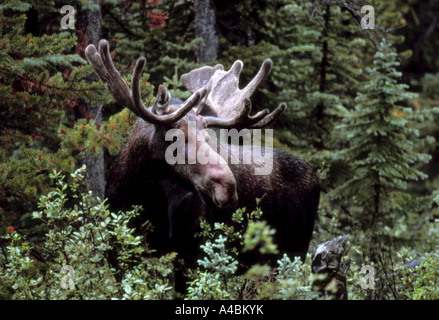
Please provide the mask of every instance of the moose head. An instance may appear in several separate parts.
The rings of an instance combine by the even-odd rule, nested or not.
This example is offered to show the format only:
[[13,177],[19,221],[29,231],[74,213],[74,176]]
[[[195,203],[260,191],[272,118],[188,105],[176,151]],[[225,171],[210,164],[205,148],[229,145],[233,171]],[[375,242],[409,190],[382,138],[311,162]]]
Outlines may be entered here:
[[[216,207],[236,207],[238,199],[236,181],[234,175],[226,162],[209,143],[209,137],[206,133],[206,128],[260,128],[269,124],[287,107],[283,103],[271,113],[266,109],[251,116],[251,96],[270,71],[272,63],[270,59],[265,60],[257,75],[243,90],[239,90],[239,77],[242,67],[242,61],[237,61],[228,72],[222,65],[200,68],[183,75],[181,79],[184,85],[193,94],[181,104],[171,105],[171,95],[165,87],[160,84],[155,101],[151,107],[146,107],[141,100],[139,81],[145,62],[144,56],[138,59],[134,69],[130,89],[114,66],[109,51],[109,43],[105,40],[100,40],[98,49],[93,45],[89,45],[85,51],[87,59],[115,100],[128,108],[140,118],[133,128],[124,149],[128,149],[141,144],[148,162],[154,164],[154,169],[163,167],[166,175],[170,173],[192,186],[203,201],[211,200]],[[184,159],[188,159],[201,148],[208,151],[209,157],[215,159],[206,163],[179,163],[169,164],[166,160],[166,152],[170,144],[177,141],[167,141],[166,135],[171,130],[178,130],[183,136],[176,137],[184,152]],[[191,147],[187,142],[191,134],[196,136],[196,143]]]

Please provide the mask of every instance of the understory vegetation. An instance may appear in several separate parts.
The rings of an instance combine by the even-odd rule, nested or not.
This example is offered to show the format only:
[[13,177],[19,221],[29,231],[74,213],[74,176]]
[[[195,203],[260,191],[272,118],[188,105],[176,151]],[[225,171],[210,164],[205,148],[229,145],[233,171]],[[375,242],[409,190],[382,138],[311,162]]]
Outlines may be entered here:
[[[10,0],[0,3],[0,299],[325,299],[314,289],[314,282],[323,277],[312,273],[312,254],[318,244],[349,235],[343,259],[350,262],[346,277],[349,299],[439,300],[439,40],[439,5],[436,1],[404,0],[387,1],[337,0],[215,1],[218,52],[216,61],[203,62],[198,59],[197,48],[204,40],[197,35],[194,18],[195,6],[192,0],[142,0],[68,1],[79,12],[75,30],[60,27],[62,0]],[[253,113],[287,102],[287,109],[273,125],[275,146],[304,158],[317,173],[322,189],[316,224],[306,260],[279,252],[273,236],[276,231],[264,221],[264,214],[259,208],[252,212],[242,208],[233,214],[230,225],[201,220],[202,231],[196,236],[202,239],[197,267],[186,271],[189,286],[184,297],[175,291],[175,274],[180,258],[174,251],[160,256],[147,240],[153,226],[145,222],[141,231],[133,227],[133,220],[140,215],[148,215],[148,207],[135,206],[126,211],[112,211],[105,199],[105,179],[138,116],[114,101],[85,59],[84,50],[91,41],[90,30],[100,32],[99,38],[109,40],[112,57],[126,83],[130,84],[136,59],[142,55],[146,58],[145,71],[140,80],[141,100],[151,106],[159,85],[164,84],[174,96],[185,100],[190,94],[180,83],[180,76],[198,67],[222,63],[227,71],[237,59],[244,62],[240,83],[247,83],[267,57],[273,60],[273,70],[252,99]],[[238,258],[249,250],[280,255],[274,266],[254,265],[242,272]],[[361,8],[366,3],[375,7],[375,30],[363,30],[359,20]],[[373,288],[362,288],[363,266],[372,266],[375,271]],[[331,282],[326,290],[335,294],[336,287]],[[86,20],[90,14],[100,18],[95,21]]]
[[[141,212],[141,206],[126,212],[112,212],[106,202],[94,197],[84,182],[85,165],[70,175],[69,183],[64,175],[55,171],[49,175],[55,188],[47,195],[40,198],[38,211],[33,212],[33,219],[39,220],[46,240],[34,245],[19,233],[11,230],[8,235],[2,237],[2,270],[0,277],[2,298],[23,299],[169,299],[179,298],[194,299],[323,299],[313,287],[314,280],[324,280],[325,276],[311,273],[311,253],[304,262],[298,257],[294,258],[284,254],[275,267],[256,264],[243,274],[237,274],[239,253],[256,249],[262,254],[279,252],[272,238],[275,231],[262,220],[264,212],[257,210],[249,213],[242,209],[235,212],[232,222],[241,222],[246,214],[249,222],[241,231],[222,223],[209,224],[202,221],[202,232],[196,236],[203,237],[202,256],[198,261],[198,268],[189,271],[188,292],[183,297],[174,291],[174,268],[178,258],[177,254],[171,253],[157,257],[147,243],[148,227],[140,236],[129,222]],[[427,251],[423,256],[415,258],[414,251],[404,248],[391,252],[391,247],[382,245],[383,236],[369,235],[371,243],[369,254],[373,257],[364,259],[362,247],[351,242],[345,256],[353,261],[347,277],[350,299],[362,299],[366,296],[373,298],[380,294],[393,295],[398,299],[438,299],[439,236],[437,225],[429,230]],[[384,272],[376,278],[378,289],[363,289],[360,284],[363,275],[359,272],[363,263],[369,264]],[[117,270],[110,262],[110,258],[118,261]],[[331,223],[337,223],[336,216]],[[116,252],[116,257],[110,255]]]

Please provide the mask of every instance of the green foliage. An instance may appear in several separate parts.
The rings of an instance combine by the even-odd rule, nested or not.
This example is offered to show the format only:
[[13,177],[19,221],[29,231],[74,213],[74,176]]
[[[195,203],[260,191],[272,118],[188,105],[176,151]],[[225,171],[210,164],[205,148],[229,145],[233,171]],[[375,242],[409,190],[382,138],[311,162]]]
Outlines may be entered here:
[[312,282],[315,277],[311,275],[310,267],[301,261],[300,257],[295,257],[294,261],[292,261],[285,253],[283,258],[278,261],[278,272],[279,276],[277,281],[280,288],[276,298],[281,299],[291,299],[296,300],[317,298],[317,294],[312,292],[311,287]]
[[226,253],[225,243],[228,240],[220,235],[213,243],[207,241],[205,245],[201,245],[202,249],[207,256],[202,260],[198,260],[199,266],[205,269],[205,272],[199,272],[197,277],[194,281],[189,283],[188,294],[187,298],[192,299],[200,299],[204,300],[211,299],[222,299],[231,298],[229,291],[230,291],[230,280],[236,271],[238,262]]
[[247,287],[246,294],[255,294],[255,298],[260,299],[295,300],[309,300],[318,298],[318,293],[312,291],[312,284],[316,277],[311,273],[310,260],[310,256],[307,257],[307,262],[302,262],[299,257],[295,257],[293,261],[285,254],[277,262],[278,266],[276,271],[271,270],[268,266],[262,266],[258,265],[254,266],[246,273],[247,281]]
[[[400,270],[402,281],[401,290],[405,297],[411,300],[437,300],[439,297],[439,238],[439,221],[437,218],[430,226],[426,234],[425,241],[420,250],[412,250],[405,248],[399,252],[399,257],[403,260],[404,265]],[[439,196],[435,196],[434,202],[439,203]]]
[[217,273],[224,274],[226,281],[227,276],[232,274],[236,271],[237,267],[237,262],[233,260],[230,256],[226,254],[225,249],[226,238],[219,236],[219,238],[215,240],[215,243],[208,242],[204,245],[200,246],[208,257],[205,257],[204,260],[198,260],[199,265],[207,269],[211,269],[213,273]]
[[[91,81],[92,68],[83,57],[83,50],[79,44],[84,39],[78,39],[73,33],[61,30],[59,25],[53,25],[42,32],[37,21],[31,20],[35,11],[41,11],[37,18],[49,21],[59,21],[52,16],[60,17],[58,6],[60,2],[50,0],[30,2],[25,5],[21,1],[13,0],[10,6],[2,5],[0,11],[0,45],[2,49],[0,57],[0,226],[3,228],[11,224],[26,233],[38,238],[38,223],[29,219],[40,195],[50,191],[47,173],[53,170],[68,172],[73,172],[85,155],[96,156],[101,154],[105,148],[110,156],[116,155],[120,150],[137,117],[126,110],[113,110],[112,105],[113,101],[101,81]],[[148,82],[150,76],[146,73],[141,77],[140,85],[142,97],[148,104],[152,103],[154,87]],[[96,107],[106,105],[104,120],[95,121],[92,113],[86,106]],[[74,1],[69,4],[74,6],[76,10],[97,9],[87,1]],[[129,85],[132,75],[126,76],[126,67],[120,70]]]
[[103,37],[112,41],[111,45],[117,52],[115,59],[116,64],[131,64],[133,60],[142,55],[146,58],[145,71],[151,75],[151,81],[157,85],[172,78],[177,68],[181,74],[200,66],[195,63],[194,51],[200,40],[195,38],[194,33],[193,8],[193,2],[188,0],[178,1],[136,1],[114,0],[104,2],[102,7],[103,13]]
[[[2,237],[2,250],[0,256],[0,292],[3,298],[20,299],[167,299],[174,297],[173,282],[173,266],[176,254],[172,253],[159,257],[152,257],[153,249],[129,225],[130,221],[138,215],[142,208],[136,206],[130,211],[114,213],[110,211],[105,201],[94,198],[84,183],[85,165],[67,177],[56,171],[49,175],[55,185],[52,192],[40,197],[39,210],[33,213],[33,218],[41,221],[46,239],[36,247],[16,230]],[[237,244],[229,228],[223,224],[215,224],[218,235],[213,242],[208,238],[201,248],[206,256],[198,261],[199,269],[191,271],[193,279],[189,284],[187,299],[235,299],[242,297],[249,299],[295,299],[316,297],[311,291],[312,278],[309,264],[296,259],[292,262],[285,254],[278,262],[278,272],[267,266],[254,266],[246,274],[238,273],[238,259],[241,249],[230,250],[230,246]],[[251,220],[241,239],[258,238],[257,246],[261,252],[273,252],[275,246],[272,242],[273,230],[264,222]],[[242,209],[234,213],[235,221],[240,221],[245,216],[251,219],[261,218],[263,214],[259,209],[249,213]],[[73,286],[61,287],[70,283],[68,269],[61,271],[64,266],[71,266],[74,271]],[[205,235],[214,236],[211,230],[205,225]],[[229,232],[232,240],[221,234]],[[271,279],[268,283],[260,280],[267,277]]]
[[349,142],[348,146],[338,152],[338,156],[352,168],[348,179],[330,192],[331,200],[349,199],[350,208],[361,207],[358,212],[363,218],[356,218],[362,225],[363,230],[371,227],[375,227],[375,223],[380,224],[379,228],[392,225],[399,216],[404,213],[411,196],[407,191],[407,182],[427,178],[418,168],[416,164],[428,162],[431,158],[428,154],[418,152],[423,146],[432,142],[432,138],[419,137],[419,131],[413,124],[422,122],[427,117],[422,111],[403,106],[401,102],[413,99],[415,95],[405,90],[409,87],[404,84],[398,84],[398,79],[402,75],[394,69],[399,65],[396,53],[392,52],[390,45],[383,41],[381,51],[376,53],[373,68],[367,68],[370,80],[364,84],[364,93],[359,92],[357,97],[355,110],[347,112],[342,123],[337,128],[341,131],[344,143]]
[[[431,205],[432,194],[439,203],[438,142],[439,75],[434,73],[439,60],[434,27],[434,13],[437,5],[432,1],[370,1],[375,9],[378,28],[405,28],[384,33],[363,31],[346,6],[356,7],[356,1],[314,1],[280,0],[272,1],[226,0],[215,3],[220,41],[220,61],[227,69],[237,58],[244,62],[241,84],[253,77],[263,60],[269,57],[273,60],[273,71],[252,100],[255,112],[287,101],[288,108],[276,122],[276,146],[304,156],[318,173],[323,188],[319,209],[319,216],[310,251],[319,243],[348,233],[353,236],[346,256],[352,260],[348,278],[349,299],[437,299],[437,225],[432,223],[439,217],[437,205]],[[107,167],[121,148],[136,118],[130,111],[114,103],[101,82],[90,82],[92,69],[82,57],[87,40],[79,32],[60,30],[58,19],[61,0],[30,1],[11,0],[0,3],[0,233],[6,234],[8,225],[17,229],[2,238],[0,256],[0,296],[19,299],[160,299],[174,297],[172,272],[175,255],[152,258],[145,242],[127,225],[140,209],[112,214],[105,203],[92,197],[80,183],[82,170],[63,182],[59,173],[51,174],[58,184],[51,183],[47,173],[63,171],[69,177],[83,156],[106,153]],[[233,214],[231,224],[202,221],[203,253],[198,269],[192,271],[188,299],[301,299],[316,298],[311,289],[310,256],[304,263],[281,254],[273,240],[274,230],[267,225],[260,210],[248,213],[243,208]],[[179,80],[180,75],[196,67],[195,48],[203,40],[195,38],[193,1],[141,1],[107,0],[102,3],[102,37],[109,40],[115,62],[127,84],[136,58],[143,54],[148,62],[141,80],[142,99],[148,106],[153,100],[153,84],[166,83],[173,96],[188,97]],[[278,268],[255,264],[244,275],[236,261],[249,251],[278,255]],[[377,269],[376,289],[362,290],[360,269],[368,263]],[[76,290],[62,289],[60,269],[68,264],[74,268]],[[103,121],[96,121],[84,105],[103,106]],[[76,9],[97,9],[86,0],[71,0]],[[117,268],[109,265],[109,251],[117,251]],[[39,198],[41,207],[31,219]],[[387,39],[380,44],[376,40],[382,36]],[[399,53],[389,43],[395,44]]]
[[[213,228],[205,220],[202,224],[203,231],[201,235],[206,239],[211,239],[218,235],[213,242],[206,240],[206,244],[201,246],[205,255],[203,259],[198,261],[199,268],[190,273],[193,280],[189,284],[187,299],[311,299],[317,298],[317,294],[312,292],[311,287],[314,278],[311,274],[310,264],[302,262],[297,256],[293,262],[285,253],[278,262],[279,268],[271,270],[270,266],[257,264],[251,267],[246,273],[238,272],[238,258],[247,251],[255,251],[262,254],[278,254],[277,246],[273,241],[274,230],[264,221],[256,221],[264,215],[258,207],[255,211],[248,213],[243,209],[237,210],[233,216],[233,222],[238,224],[242,227],[236,228],[232,225],[215,223]],[[242,224],[244,216],[248,219],[248,223]]]
[[[6,254],[1,256],[1,268],[0,277],[3,290],[12,294],[6,298],[21,299],[162,299],[171,298],[173,293],[170,281],[175,253],[153,259],[146,248],[143,237],[135,234],[135,230],[129,227],[130,220],[137,216],[141,208],[135,206],[132,211],[114,213],[109,210],[106,202],[93,198],[91,192],[87,192],[83,181],[85,166],[72,173],[70,181],[66,181],[65,177],[58,172],[50,174],[56,185],[55,189],[46,196],[42,196],[39,203],[40,211],[34,212],[34,218],[41,220],[45,231],[45,240],[38,248],[34,248],[20,233],[14,232],[10,235],[1,237],[5,241],[10,241],[5,250]],[[63,266],[71,266],[74,271],[74,288],[63,289],[60,283],[67,275],[60,272]],[[112,258],[117,262],[117,267],[110,263]],[[117,248],[116,257],[109,255]],[[31,258],[37,252],[38,260]]]
[[435,252],[427,253],[418,260],[412,260],[411,263],[416,265],[410,268],[405,269],[402,273],[403,275],[403,283],[405,287],[404,293],[409,300],[437,300],[439,297],[439,254],[437,250]]
[[277,246],[273,243],[273,236],[276,231],[270,228],[265,221],[257,221],[255,222],[250,222],[247,231],[244,236],[244,252],[258,248],[261,254],[278,254]]
[[[13,225],[26,228],[30,234],[38,230],[29,230],[29,217],[36,204],[38,198],[41,194],[50,191],[47,173],[54,169],[72,172],[75,164],[74,154],[67,150],[60,148],[61,140],[58,134],[63,126],[70,126],[75,120],[74,106],[80,99],[99,104],[109,99],[102,84],[89,82],[85,79],[93,71],[80,56],[72,51],[77,41],[76,36],[63,32],[48,32],[42,35],[30,32],[27,19],[25,12],[34,7],[34,3],[25,5],[20,1],[12,1],[13,6],[2,5],[0,12],[0,45],[2,49],[0,60],[0,163],[1,170],[0,179],[0,225]],[[48,7],[53,6],[48,12],[54,12],[53,3],[48,3]],[[40,6],[45,7],[41,1]]]

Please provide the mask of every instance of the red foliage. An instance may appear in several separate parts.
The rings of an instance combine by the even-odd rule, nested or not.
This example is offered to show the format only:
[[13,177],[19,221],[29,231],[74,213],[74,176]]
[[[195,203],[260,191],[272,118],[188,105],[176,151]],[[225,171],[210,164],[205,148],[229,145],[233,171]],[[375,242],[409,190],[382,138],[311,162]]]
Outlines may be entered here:
[[150,28],[155,29],[162,29],[166,27],[166,21],[169,17],[168,16],[165,12],[152,12],[148,13],[148,19],[152,20],[151,21],[148,25]]
[[8,228],[7,229],[9,234],[12,235],[13,231],[14,233],[15,228],[12,226],[8,226]]
[[76,98],[74,99],[67,98],[64,100],[64,104],[66,107],[71,109],[77,106],[78,102]]
[[85,117],[88,121],[89,120],[93,118],[93,113],[88,111],[87,110],[84,114],[84,119]]
[[44,136],[41,134],[31,134],[31,137],[33,141],[42,141],[44,140]]
[[85,59],[85,50],[89,43],[89,40],[87,35],[86,30],[85,30],[78,28],[76,31],[77,36],[78,40],[75,47],[75,53],[80,55],[81,57]]

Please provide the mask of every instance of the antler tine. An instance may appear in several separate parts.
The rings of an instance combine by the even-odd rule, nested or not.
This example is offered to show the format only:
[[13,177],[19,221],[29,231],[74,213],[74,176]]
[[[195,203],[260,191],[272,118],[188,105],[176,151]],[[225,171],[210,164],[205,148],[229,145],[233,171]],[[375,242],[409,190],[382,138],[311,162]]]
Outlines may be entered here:
[[235,117],[231,119],[224,119],[216,117],[212,117],[204,116],[204,119],[206,123],[207,127],[225,128],[248,127],[258,123],[263,118],[269,113],[268,109],[263,110],[257,113],[256,115],[252,116],[249,115],[251,111],[251,103],[250,99],[245,99],[243,104],[243,108],[241,109],[239,114]]
[[[157,124],[168,124],[173,123],[179,120],[187,114],[192,108],[196,106],[207,93],[207,89],[202,88],[190,96],[179,109],[170,114],[162,115],[156,115],[155,113],[151,113],[144,105],[141,99],[140,90],[140,75],[146,62],[145,58],[141,57],[138,60],[134,69],[132,83],[133,97],[135,108],[145,113],[148,113],[152,118],[146,121]],[[159,86],[159,92],[154,103],[155,106],[162,105],[159,100],[162,100],[163,95],[168,96],[169,94],[168,90],[163,86]]]
[[[104,40],[99,40],[99,54],[96,52],[95,56],[96,60],[100,60],[100,66],[103,66],[102,71],[102,76],[107,76],[107,78],[102,79],[106,85],[107,88],[116,100],[122,103],[132,110],[134,106],[132,99],[131,91],[128,86],[122,78],[119,72],[115,68],[111,58],[109,49],[109,45],[108,41]],[[141,116],[137,111],[132,111],[139,116]],[[87,49],[90,47],[92,46],[88,46]]]
[[86,47],[85,53],[86,57],[90,64],[93,68],[94,70],[104,83],[106,86],[110,79],[110,78],[107,71],[106,70],[101,58],[94,45],[90,45]]
[[279,106],[263,119],[250,127],[254,129],[257,128],[262,128],[267,126],[273,122],[286,108],[286,103],[281,103]]
[[263,63],[260,69],[257,74],[246,87],[242,90],[242,94],[244,98],[250,98],[264,80],[266,79],[270,72],[272,67],[272,60],[268,58],[263,62]]
[[263,109],[265,110],[260,111],[253,116],[248,116],[249,119],[252,120],[253,123],[257,123],[259,121],[267,115],[269,114],[269,110],[267,109]]

